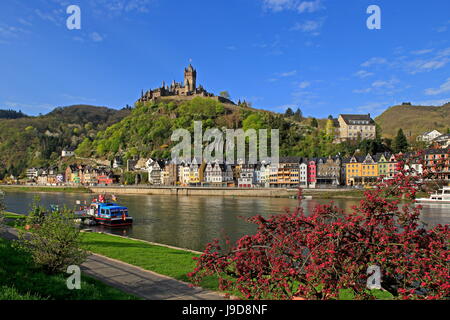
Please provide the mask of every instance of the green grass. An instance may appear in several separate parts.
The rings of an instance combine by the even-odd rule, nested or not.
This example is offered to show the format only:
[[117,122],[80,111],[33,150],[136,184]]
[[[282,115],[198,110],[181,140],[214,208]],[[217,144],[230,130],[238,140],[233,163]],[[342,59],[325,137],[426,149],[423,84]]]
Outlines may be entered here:
[[[187,251],[179,250],[151,244],[136,240],[123,238],[106,234],[94,233],[83,233],[82,239],[84,248],[93,252],[137,266],[141,268],[171,277],[186,282],[191,282],[186,273],[192,272],[196,264],[192,258],[200,255]],[[218,291],[218,277],[207,277],[200,285],[202,288]],[[385,291],[377,290],[371,293],[378,299],[384,300],[393,298],[391,294]],[[342,289],[339,300],[353,300],[354,296],[350,289]],[[238,291],[228,292],[236,296],[242,296]]]
[[66,284],[66,280],[69,275],[62,273],[50,275],[43,272],[42,269],[34,264],[30,255],[23,251],[12,246],[12,242],[0,238],[0,300],[81,300],[126,300],[135,299],[137,298],[112,287],[106,285],[101,282],[89,277],[82,275],[81,290],[69,290]]
[[[155,245],[136,240],[128,239],[105,234],[93,233],[83,233],[82,238],[83,247],[87,250],[140,267],[144,269],[174,278],[178,280],[189,282],[188,273],[194,270],[196,263],[192,258],[200,256],[192,252]],[[214,277],[210,277],[201,283],[201,287],[212,290],[218,290],[218,280]]]
[[0,190],[1,189],[5,191],[22,192],[55,192],[76,193],[91,193],[90,189],[83,187],[58,187],[36,186],[0,186]]

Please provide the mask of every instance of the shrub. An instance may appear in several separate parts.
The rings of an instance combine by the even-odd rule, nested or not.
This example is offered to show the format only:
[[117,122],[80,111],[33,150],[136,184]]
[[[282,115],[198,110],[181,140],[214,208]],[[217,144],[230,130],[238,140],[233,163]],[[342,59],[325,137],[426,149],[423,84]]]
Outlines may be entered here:
[[43,267],[44,271],[48,273],[56,273],[60,271],[65,271],[69,265],[79,265],[86,259],[86,252],[81,247],[80,230],[74,221],[73,216],[67,209],[45,213],[42,211],[42,207],[38,206],[34,206],[35,211],[31,210],[27,225],[32,226],[32,232],[28,233],[22,232],[19,235],[19,246],[31,253],[35,263]]
[[378,182],[376,189],[365,191],[363,200],[348,213],[331,204],[317,206],[312,214],[306,216],[299,204],[295,211],[267,218],[256,216],[248,220],[258,226],[256,234],[243,236],[232,246],[227,240],[228,250],[217,239],[207,245],[205,251],[197,260],[197,267],[189,275],[197,284],[206,276],[216,274],[219,278],[219,283],[222,290],[238,291],[248,299],[291,299],[297,296],[309,299],[337,299],[344,290],[356,299],[376,299],[374,292],[366,289],[368,267],[372,265],[380,266],[382,275],[381,287],[399,299],[442,299],[450,296],[448,265],[450,258],[448,247],[450,236],[448,225],[440,225],[427,230],[419,220],[420,208],[400,199],[413,199],[418,188],[422,177],[404,168],[404,161],[399,161],[397,176],[391,180]]

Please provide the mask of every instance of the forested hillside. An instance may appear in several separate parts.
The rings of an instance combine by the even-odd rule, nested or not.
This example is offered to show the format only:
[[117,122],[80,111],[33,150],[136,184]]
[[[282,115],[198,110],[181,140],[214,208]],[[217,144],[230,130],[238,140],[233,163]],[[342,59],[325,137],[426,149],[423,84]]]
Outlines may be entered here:
[[370,141],[350,143],[333,144],[333,131],[327,125],[322,129],[317,128],[317,122],[309,119],[296,120],[294,114],[292,117],[263,110],[225,105],[212,99],[204,98],[196,98],[182,103],[166,102],[139,104],[133,109],[131,114],[119,122],[105,130],[98,133],[95,139],[87,136],[76,151],[77,155],[84,157],[92,157],[112,159],[116,155],[120,155],[125,159],[135,156],[143,157],[170,158],[171,147],[175,144],[170,141],[171,133],[178,128],[188,129],[192,134],[194,121],[202,120],[203,124],[203,130],[213,127],[217,128],[270,129],[280,129],[280,156],[287,156],[324,157],[340,153],[344,155],[353,154],[357,148],[361,148],[364,152],[373,152],[384,151],[380,142]]
[[104,160],[111,160],[116,156],[120,156],[125,160],[134,156],[143,157],[170,158],[171,148],[174,144],[170,140],[173,131],[180,128],[188,129],[193,132],[194,121],[202,121],[204,130],[211,128],[276,129],[280,129],[280,156],[324,157],[337,155],[348,156],[358,152],[362,154],[386,151],[387,147],[379,140],[368,140],[333,144],[333,121],[325,119],[303,118],[299,113],[281,114],[247,107],[221,103],[214,99],[198,97],[184,102],[169,101],[151,102],[138,104],[132,109],[116,110],[103,107],[80,105],[56,109],[48,114],[37,117],[23,117],[15,119],[0,119],[0,180],[7,174],[23,176],[26,168],[47,166],[60,164],[60,155],[63,148],[75,148],[77,157]]
[[85,137],[95,138],[96,134],[119,121],[129,114],[130,110],[117,110],[101,107],[82,105],[77,105],[63,108],[58,108],[46,115],[35,117],[21,117],[14,119],[0,119],[0,179],[7,173],[17,175],[23,173],[24,169],[31,166],[45,166],[56,163],[60,156],[62,149],[66,147],[76,148]]

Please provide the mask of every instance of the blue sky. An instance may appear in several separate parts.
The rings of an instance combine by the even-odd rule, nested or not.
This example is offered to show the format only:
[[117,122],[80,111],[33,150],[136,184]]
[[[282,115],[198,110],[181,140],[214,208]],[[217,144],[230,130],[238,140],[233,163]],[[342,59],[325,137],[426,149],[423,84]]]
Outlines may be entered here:
[[[135,101],[142,90],[160,86],[161,82],[182,81],[184,68],[191,59],[198,72],[198,82],[211,92],[229,91],[233,99],[247,99],[256,107],[281,112],[288,107],[300,107],[304,114],[319,117],[344,113],[370,113],[376,116],[389,106],[404,102],[439,105],[450,100],[450,0],[411,1],[401,0],[211,0],[180,1],[158,0],[7,0],[0,3],[0,108],[20,109],[29,114],[47,113],[55,107],[81,103],[120,108]],[[366,25],[368,6],[373,4],[381,7],[381,30],[369,30]],[[69,30],[66,26],[68,5],[78,5],[81,9],[81,30]]]

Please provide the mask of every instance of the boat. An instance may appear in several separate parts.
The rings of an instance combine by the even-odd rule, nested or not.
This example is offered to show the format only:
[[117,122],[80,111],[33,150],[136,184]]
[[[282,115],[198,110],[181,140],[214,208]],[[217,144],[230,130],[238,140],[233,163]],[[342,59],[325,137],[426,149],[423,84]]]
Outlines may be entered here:
[[[77,215],[81,218],[90,218],[98,224],[110,227],[119,227],[130,226],[133,222],[133,218],[129,215],[127,207],[118,204],[108,200],[105,195],[99,195],[98,198],[92,200],[91,204],[88,206],[81,206],[80,210],[77,210]],[[114,195],[112,200],[116,201]]]
[[429,198],[420,198],[416,199],[416,203],[423,204],[450,204],[450,186],[445,186],[441,189],[440,189],[433,194],[431,194]]

